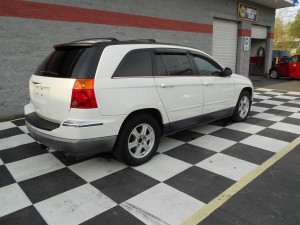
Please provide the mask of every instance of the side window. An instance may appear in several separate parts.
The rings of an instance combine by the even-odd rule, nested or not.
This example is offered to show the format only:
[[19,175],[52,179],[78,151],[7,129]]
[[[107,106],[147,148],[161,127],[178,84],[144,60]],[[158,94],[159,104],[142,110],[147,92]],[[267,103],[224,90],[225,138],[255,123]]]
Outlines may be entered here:
[[168,74],[166,67],[162,59],[162,57],[159,53],[159,55],[155,55],[156,64],[157,70],[157,75],[160,76],[167,76]]
[[185,54],[162,54],[163,61],[165,64],[169,73],[169,75],[178,76],[193,75],[193,72],[191,64],[189,59],[187,55]]
[[129,53],[121,62],[121,63],[114,74],[115,77],[126,77],[135,76],[133,77],[140,76],[152,76],[152,64],[151,55],[150,51],[146,50],[140,50]]
[[215,65],[211,62],[201,57],[197,56],[193,56],[195,62],[197,67],[200,74],[198,75],[205,76],[220,76],[222,72],[221,68],[217,65]]
[[291,61],[294,62],[300,62],[300,56],[295,56],[291,58]]

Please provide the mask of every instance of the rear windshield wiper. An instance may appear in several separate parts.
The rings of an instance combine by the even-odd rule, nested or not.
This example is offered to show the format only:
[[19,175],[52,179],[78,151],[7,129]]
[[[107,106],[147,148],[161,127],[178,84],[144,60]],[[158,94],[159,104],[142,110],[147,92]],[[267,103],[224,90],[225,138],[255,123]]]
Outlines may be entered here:
[[58,77],[62,76],[60,74],[50,71],[40,71],[40,73],[42,73],[44,75],[53,75]]

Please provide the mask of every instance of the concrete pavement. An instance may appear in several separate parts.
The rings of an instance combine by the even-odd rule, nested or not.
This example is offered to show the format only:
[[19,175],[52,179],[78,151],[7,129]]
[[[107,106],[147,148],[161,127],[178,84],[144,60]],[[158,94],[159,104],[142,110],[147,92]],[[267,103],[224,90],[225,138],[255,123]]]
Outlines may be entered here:
[[300,184],[300,144],[294,150],[289,153],[271,167],[239,192],[199,224],[202,225],[214,225],[216,224],[223,225],[296,225],[300,224],[300,188],[299,190]]
[[272,89],[283,90],[300,92],[300,79],[281,78],[277,79],[270,79],[269,77],[265,77],[256,76],[252,77],[248,77],[252,80],[254,87],[262,87]]

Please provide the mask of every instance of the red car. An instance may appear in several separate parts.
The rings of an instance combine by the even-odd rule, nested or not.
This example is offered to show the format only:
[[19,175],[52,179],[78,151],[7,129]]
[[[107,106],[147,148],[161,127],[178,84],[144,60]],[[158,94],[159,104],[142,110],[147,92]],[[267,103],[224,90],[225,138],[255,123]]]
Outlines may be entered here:
[[278,78],[279,77],[283,77],[300,78],[300,55],[295,55],[288,59],[286,59],[283,61],[277,64],[271,68],[269,73],[271,78],[274,79]]

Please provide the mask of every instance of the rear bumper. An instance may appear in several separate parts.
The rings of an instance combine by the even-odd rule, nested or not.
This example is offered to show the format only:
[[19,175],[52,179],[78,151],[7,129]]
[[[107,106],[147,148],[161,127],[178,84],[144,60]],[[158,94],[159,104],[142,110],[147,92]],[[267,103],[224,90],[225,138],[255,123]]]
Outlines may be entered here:
[[62,151],[77,155],[89,155],[98,153],[103,152],[111,151],[114,145],[117,136],[111,136],[95,138],[85,139],[70,139],[57,137],[46,134],[39,131],[26,121],[27,128],[34,139],[43,144],[58,151]]

